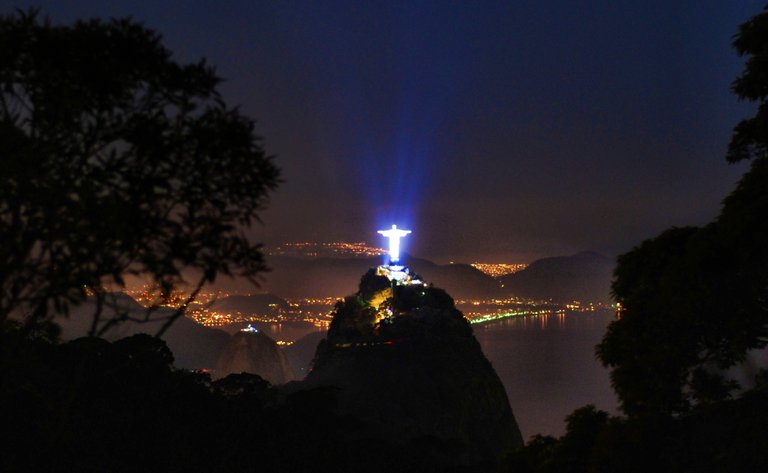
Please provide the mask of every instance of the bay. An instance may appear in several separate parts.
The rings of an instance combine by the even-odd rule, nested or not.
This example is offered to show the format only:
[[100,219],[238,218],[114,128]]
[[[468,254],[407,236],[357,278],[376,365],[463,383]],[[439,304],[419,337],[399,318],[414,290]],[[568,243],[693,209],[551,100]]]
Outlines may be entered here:
[[595,356],[595,347],[600,341],[609,322],[615,319],[615,314],[607,310],[592,312],[569,312],[535,316],[519,316],[473,326],[475,335],[504,385],[511,405],[524,439],[539,434],[560,436],[565,432],[565,417],[578,408],[590,404],[614,414],[617,412],[617,400],[611,388],[608,370],[602,366]]

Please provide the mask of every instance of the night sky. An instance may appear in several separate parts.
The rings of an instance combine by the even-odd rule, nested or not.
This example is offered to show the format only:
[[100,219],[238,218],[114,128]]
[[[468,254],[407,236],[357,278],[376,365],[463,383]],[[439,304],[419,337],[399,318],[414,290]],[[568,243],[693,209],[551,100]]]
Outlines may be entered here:
[[383,245],[374,231],[394,223],[414,230],[405,243],[407,252],[439,261],[526,262],[538,257],[594,250],[612,257],[669,227],[705,223],[717,214],[720,203],[746,167],[726,164],[723,156],[733,125],[752,110],[730,94],[729,86],[743,65],[729,45],[738,25],[761,10],[766,0],[678,1],[403,1],[366,2],[294,1],[37,1],[28,3],[0,1],[0,13],[39,4],[56,24],[86,17],[130,16],[161,32],[165,44],[183,63],[205,57],[226,81],[220,87],[226,100],[258,120],[258,132],[282,169],[285,183],[279,188],[254,235],[269,244],[291,241],[363,241]]

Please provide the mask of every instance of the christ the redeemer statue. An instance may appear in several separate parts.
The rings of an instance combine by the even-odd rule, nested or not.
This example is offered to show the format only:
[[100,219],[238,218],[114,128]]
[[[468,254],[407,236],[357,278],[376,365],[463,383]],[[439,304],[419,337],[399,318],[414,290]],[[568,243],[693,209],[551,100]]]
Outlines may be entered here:
[[389,239],[389,247],[390,265],[396,264],[399,260],[400,244],[400,238],[401,238],[412,232],[409,230],[398,229],[396,225],[392,225],[392,229],[378,231],[378,233]]

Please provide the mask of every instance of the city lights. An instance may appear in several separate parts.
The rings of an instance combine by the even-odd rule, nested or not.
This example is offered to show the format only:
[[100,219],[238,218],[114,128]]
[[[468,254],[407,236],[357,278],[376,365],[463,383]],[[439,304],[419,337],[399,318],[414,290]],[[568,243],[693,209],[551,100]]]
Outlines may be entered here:
[[290,243],[284,243],[266,251],[268,255],[275,256],[307,257],[311,258],[318,257],[365,257],[380,256],[387,253],[386,249],[368,246],[366,242],[325,242],[321,243],[313,242],[294,242]]
[[471,263],[471,266],[488,275],[494,277],[498,277],[515,273],[524,269],[528,266],[528,264],[518,263],[509,264],[501,263],[476,263]]

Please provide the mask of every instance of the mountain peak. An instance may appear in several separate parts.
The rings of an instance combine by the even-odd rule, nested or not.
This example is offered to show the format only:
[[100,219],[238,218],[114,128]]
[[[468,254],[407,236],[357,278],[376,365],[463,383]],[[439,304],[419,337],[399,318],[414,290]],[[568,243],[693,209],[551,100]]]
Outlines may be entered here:
[[393,286],[370,270],[362,278],[358,292],[339,302],[327,337],[317,349],[314,367],[305,380],[307,386],[334,386],[339,388],[339,408],[375,425],[379,435],[405,442],[429,437],[464,445],[475,459],[498,458],[506,450],[520,446],[522,440],[502,384],[474,337],[471,326],[454,305],[453,299],[442,289],[418,284]]
[[523,270],[498,278],[508,294],[516,296],[539,300],[552,300],[565,303],[577,300],[582,302],[605,303],[611,301],[610,290],[610,284],[615,264],[614,260],[592,251],[583,251],[573,255],[544,258],[535,261]]

